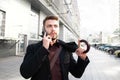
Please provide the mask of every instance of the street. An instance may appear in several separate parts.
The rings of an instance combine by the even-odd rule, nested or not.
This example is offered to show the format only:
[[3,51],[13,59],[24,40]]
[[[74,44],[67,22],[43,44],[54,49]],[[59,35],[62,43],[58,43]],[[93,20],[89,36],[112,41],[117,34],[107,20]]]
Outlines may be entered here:
[[[79,79],[74,78],[71,74],[69,76],[70,80],[119,80],[120,76],[119,77],[120,71],[120,58],[115,57],[114,55],[110,55],[107,53],[97,50],[93,48],[92,47],[89,53],[87,53],[90,60],[90,62],[85,71],[82,77]],[[19,72],[19,68],[21,63],[23,59],[23,57],[21,56],[11,56],[13,57],[1,58],[0,59],[0,80],[26,80],[23,78],[22,77]],[[73,56],[76,58],[76,55]]]

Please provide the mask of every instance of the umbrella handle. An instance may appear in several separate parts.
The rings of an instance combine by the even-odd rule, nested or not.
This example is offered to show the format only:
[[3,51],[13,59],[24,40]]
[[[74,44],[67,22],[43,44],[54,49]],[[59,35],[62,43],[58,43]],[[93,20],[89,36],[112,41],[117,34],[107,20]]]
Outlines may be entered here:
[[90,45],[86,40],[82,39],[81,41],[80,39],[80,44],[82,42],[86,44],[87,48],[83,53],[88,53],[90,49]]

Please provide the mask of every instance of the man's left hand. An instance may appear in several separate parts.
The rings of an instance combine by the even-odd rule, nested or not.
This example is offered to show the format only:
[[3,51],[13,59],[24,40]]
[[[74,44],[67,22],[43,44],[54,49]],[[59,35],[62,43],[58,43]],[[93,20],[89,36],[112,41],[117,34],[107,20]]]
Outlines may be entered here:
[[82,58],[81,59],[85,60],[87,56],[86,53],[82,53],[85,51],[83,49],[79,47],[80,48],[75,49],[77,50],[75,51],[78,56]]
[[81,59],[85,60],[87,56],[86,53],[83,53],[85,50],[80,47],[80,41],[78,39],[78,47],[75,52],[76,52],[76,53],[80,58],[81,56]]

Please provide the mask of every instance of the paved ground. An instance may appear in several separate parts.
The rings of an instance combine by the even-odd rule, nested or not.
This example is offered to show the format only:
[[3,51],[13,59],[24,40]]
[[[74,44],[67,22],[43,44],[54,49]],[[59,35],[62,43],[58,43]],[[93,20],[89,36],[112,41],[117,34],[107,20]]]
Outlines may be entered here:
[[0,59],[0,80],[25,80],[23,79],[22,78],[19,73],[19,67],[21,63],[22,59],[22,57],[12,56],[13,57],[1,58]]
[[[116,58],[114,55],[110,55],[106,53],[96,50],[92,48],[91,48],[90,52],[88,54],[89,57],[91,62],[90,63],[86,69],[85,72],[81,78],[82,79],[76,79],[72,76],[70,74],[70,80],[120,80],[120,75],[119,77],[120,71],[120,58]],[[23,57],[17,56],[11,56],[13,57],[1,58],[0,59],[0,80],[24,80],[26,79],[22,78],[19,72],[19,68],[22,61]]]
[[71,78],[71,80],[120,80],[120,75],[119,77],[120,73],[120,58],[117,58],[117,57],[113,55],[108,55],[110,54],[100,51],[96,50],[92,48],[90,52],[88,54],[89,57],[91,62],[90,63],[86,69],[86,70],[81,79],[74,79],[74,78],[70,76]]

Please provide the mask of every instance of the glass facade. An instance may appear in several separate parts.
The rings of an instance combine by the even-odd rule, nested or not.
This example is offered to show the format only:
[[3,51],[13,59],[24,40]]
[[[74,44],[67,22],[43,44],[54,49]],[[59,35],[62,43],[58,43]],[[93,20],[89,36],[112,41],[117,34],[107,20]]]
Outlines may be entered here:
[[1,37],[5,36],[5,12],[1,10],[0,11],[0,36],[3,36]]

